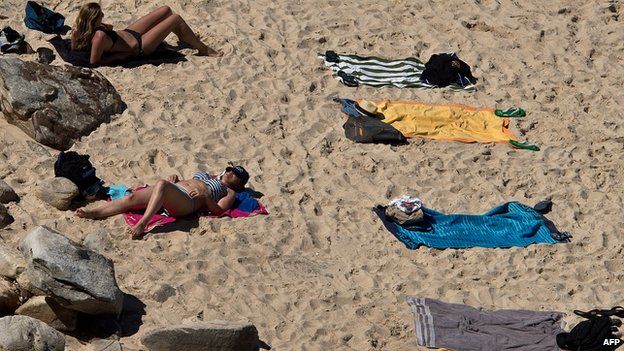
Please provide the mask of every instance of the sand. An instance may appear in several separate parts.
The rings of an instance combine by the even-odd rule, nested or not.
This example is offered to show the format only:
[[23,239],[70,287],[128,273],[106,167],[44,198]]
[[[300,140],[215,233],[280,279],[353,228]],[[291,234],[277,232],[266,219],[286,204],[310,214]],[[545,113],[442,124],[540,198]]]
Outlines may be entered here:
[[[7,206],[17,221],[0,232],[1,237],[15,244],[33,225],[47,225],[78,241],[93,232],[110,241],[106,255],[114,261],[120,287],[147,305],[139,331],[120,340],[128,350],[140,350],[140,337],[151,328],[183,322],[217,319],[254,322],[262,339],[276,350],[416,350],[414,328],[405,297],[413,295],[493,309],[506,308],[571,311],[621,304],[624,172],[624,134],[621,127],[624,82],[622,14],[624,7],[619,1],[460,1],[453,4],[362,0],[357,5],[334,1],[241,1],[173,0],[169,3],[211,46],[225,51],[223,58],[195,57],[190,49],[182,49],[186,62],[132,68],[106,67],[97,69],[113,82],[129,109],[76,144],[72,150],[90,154],[99,176],[110,184],[141,185],[176,172],[187,178],[197,169],[220,170],[229,162],[243,164],[252,174],[249,186],[264,194],[262,200],[272,214],[248,219],[207,219],[184,223],[142,241],[128,240],[121,217],[95,222],[44,205],[33,195],[37,181],[53,176],[54,150],[39,145],[0,118],[0,178],[12,185],[23,200]],[[574,235],[571,243],[507,249],[436,250],[427,248],[409,251],[382,227],[370,208],[402,194],[419,195],[428,207],[447,212],[480,213],[512,199],[531,205],[547,197],[556,203],[549,219]],[[504,108],[521,105],[529,113],[525,119],[512,121],[512,131],[542,148],[540,153],[513,149],[506,145],[413,140],[406,146],[356,144],[343,137],[344,117],[331,99],[335,97],[407,100]],[[479,79],[477,93],[368,87],[349,88],[336,81],[315,55],[326,50],[401,58],[412,55],[426,61],[432,53],[456,51]],[[119,28],[162,3],[122,0],[102,2],[107,21]],[[24,33],[33,47],[49,46],[45,35],[23,28],[23,0],[3,0],[0,6],[0,26],[10,25]],[[44,1],[74,21],[80,3]],[[68,350],[80,350],[88,347],[69,336]]]

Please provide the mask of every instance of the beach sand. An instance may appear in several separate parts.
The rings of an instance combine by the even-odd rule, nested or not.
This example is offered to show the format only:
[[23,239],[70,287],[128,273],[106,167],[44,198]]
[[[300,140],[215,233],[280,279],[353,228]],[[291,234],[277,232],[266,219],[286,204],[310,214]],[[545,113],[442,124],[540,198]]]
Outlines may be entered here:
[[[493,309],[563,310],[568,324],[578,321],[571,311],[623,304],[619,295],[624,288],[622,247],[624,176],[622,115],[624,76],[624,33],[621,29],[624,6],[618,1],[459,1],[454,3],[364,0],[352,5],[337,1],[272,1],[174,0],[168,3],[102,0],[106,21],[119,29],[159,5],[170,5],[211,46],[226,52],[222,58],[196,57],[191,49],[182,49],[187,61],[171,64],[97,68],[119,90],[128,110],[77,143],[71,150],[89,154],[99,176],[109,184],[141,185],[175,173],[188,177],[198,169],[219,171],[230,162],[244,165],[251,174],[250,186],[260,193],[271,215],[237,220],[201,218],[198,222],[183,222],[144,241],[131,241],[124,233],[126,226],[120,216],[101,221],[84,220],[41,203],[34,194],[37,182],[52,176],[56,151],[40,145],[0,117],[0,177],[16,189],[22,200],[7,206],[17,221],[0,232],[1,237],[14,245],[34,225],[46,225],[77,241],[94,232],[102,236],[107,256],[114,261],[119,287],[147,305],[138,333],[120,338],[126,350],[141,350],[140,337],[153,328],[177,323],[218,319],[253,322],[263,340],[277,350],[418,350],[406,296],[411,295]],[[547,197],[556,203],[549,218],[574,236],[571,243],[506,249],[435,250],[424,247],[410,252],[383,227],[370,208],[405,193],[420,196],[428,207],[446,212],[481,213],[510,200],[532,205]],[[357,144],[343,137],[344,116],[331,98],[335,97],[406,100],[503,108],[519,105],[527,110],[527,118],[512,121],[511,130],[542,149],[538,152],[514,149],[504,144],[474,144],[413,139],[405,146]],[[434,53],[456,51],[479,79],[477,93],[368,87],[348,88],[332,77],[316,55],[327,50],[399,58],[413,56],[425,61]],[[49,46],[46,34],[26,30],[23,24],[23,0],[3,0],[0,6],[0,27],[9,25],[22,32],[33,47]],[[68,17],[71,26],[81,3],[43,1]],[[87,346],[68,336],[68,350],[87,350]],[[37,55],[23,55],[24,59],[35,60]]]

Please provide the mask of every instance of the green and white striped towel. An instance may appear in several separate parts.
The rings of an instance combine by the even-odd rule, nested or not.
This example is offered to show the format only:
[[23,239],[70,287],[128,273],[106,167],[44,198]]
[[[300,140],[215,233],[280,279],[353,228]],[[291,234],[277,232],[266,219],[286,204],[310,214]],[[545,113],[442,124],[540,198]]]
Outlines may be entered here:
[[[344,83],[343,78],[338,74],[341,72],[353,77],[358,83],[377,87],[386,86],[393,86],[401,88],[436,88],[436,86],[420,80],[421,75],[425,68],[424,63],[414,58],[409,58],[394,60],[390,60],[373,56],[365,57],[354,55],[337,55],[339,59],[338,62],[328,61],[325,55],[319,54],[319,58],[324,60],[325,66],[331,68],[335,77],[339,80]],[[476,86],[473,84],[463,86],[459,84],[453,83],[447,87],[453,90],[476,91]]]

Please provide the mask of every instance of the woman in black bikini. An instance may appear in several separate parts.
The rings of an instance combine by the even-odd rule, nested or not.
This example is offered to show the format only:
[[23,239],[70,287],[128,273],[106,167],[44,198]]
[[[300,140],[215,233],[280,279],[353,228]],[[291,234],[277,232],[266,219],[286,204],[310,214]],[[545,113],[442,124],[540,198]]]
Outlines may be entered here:
[[170,33],[175,33],[180,40],[187,43],[197,50],[199,55],[206,56],[219,56],[223,54],[206,46],[193,32],[186,22],[178,15],[173,13],[168,6],[160,7],[135,22],[122,31],[114,31],[111,25],[103,24],[102,20],[104,15],[99,4],[95,3],[89,3],[82,6],[73,28],[72,41],[72,50],[90,50],[90,64],[106,64],[123,61],[133,56],[152,54]]

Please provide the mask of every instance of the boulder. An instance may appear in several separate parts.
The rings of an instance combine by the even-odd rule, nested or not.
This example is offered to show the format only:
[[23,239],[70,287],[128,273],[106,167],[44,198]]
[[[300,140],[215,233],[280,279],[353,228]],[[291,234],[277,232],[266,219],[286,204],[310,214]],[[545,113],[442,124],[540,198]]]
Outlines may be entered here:
[[21,351],[63,351],[65,348],[65,339],[64,335],[38,320],[25,316],[7,316],[0,319],[0,350]]
[[90,314],[108,314],[117,315],[121,312],[124,296],[117,284],[115,277],[113,263],[108,259],[100,254],[74,243],[62,235],[45,227],[39,226],[30,231],[20,242],[19,247],[26,259],[27,267],[26,272],[31,284],[36,288],[55,298],[63,307]]
[[112,84],[100,73],[92,69],[69,66],[52,66],[30,61],[25,62],[17,58],[6,57],[0,59],[0,109],[8,122],[17,126],[32,138],[45,145],[61,150],[67,150],[83,136],[88,135],[102,124],[110,121],[111,116],[123,112],[126,106]]
[[63,211],[69,209],[72,201],[75,197],[79,195],[79,189],[71,180],[61,177],[57,177],[43,180],[37,184],[36,191],[36,196],[46,203],[51,205],[56,208]]
[[153,330],[145,334],[141,340],[143,344],[150,351],[165,351],[169,350],[184,351],[256,351],[260,344],[256,327],[252,324],[246,323],[234,323],[223,321],[213,321],[186,325],[180,325],[165,327]]
[[16,309],[18,308],[20,300],[20,293],[17,287],[11,282],[3,278],[0,278],[0,317],[13,314]]
[[0,229],[1,229],[5,227],[14,222],[14,218],[9,214],[7,209],[4,205],[0,204]]
[[14,202],[19,200],[19,197],[11,187],[5,182],[1,180],[0,181],[0,203],[5,204],[10,202]]
[[0,240],[0,276],[6,277],[12,279],[17,279],[18,276],[26,270],[26,263],[24,258],[21,253],[9,245],[5,241]]
[[47,324],[57,330],[69,332],[76,329],[77,312],[63,307],[52,298],[44,296],[36,296],[31,298],[21,306],[15,310],[15,314],[31,317],[39,320]]

